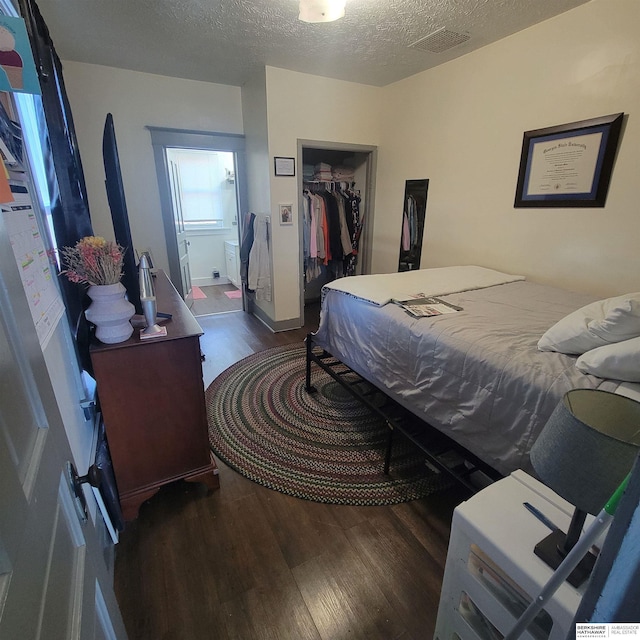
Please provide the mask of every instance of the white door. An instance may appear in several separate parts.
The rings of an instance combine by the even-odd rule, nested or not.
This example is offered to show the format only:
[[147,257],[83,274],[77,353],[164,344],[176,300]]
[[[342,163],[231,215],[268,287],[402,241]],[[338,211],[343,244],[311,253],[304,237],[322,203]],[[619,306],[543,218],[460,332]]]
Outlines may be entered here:
[[[67,478],[67,464],[71,459],[71,452],[19,277],[3,262],[0,266],[0,618],[0,637],[4,640],[31,640],[118,639],[126,636],[101,550],[97,532],[90,517],[87,523],[71,492]],[[6,237],[1,237],[3,247],[6,253]]]
[[168,157],[167,160],[173,217],[175,235],[177,246],[179,271],[183,296],[187,303],[192,302],[192,294],[191,277],[189,263],[189,243],[185,225],[182,205],[181,184],[179,169],[179,165],[172,159]]

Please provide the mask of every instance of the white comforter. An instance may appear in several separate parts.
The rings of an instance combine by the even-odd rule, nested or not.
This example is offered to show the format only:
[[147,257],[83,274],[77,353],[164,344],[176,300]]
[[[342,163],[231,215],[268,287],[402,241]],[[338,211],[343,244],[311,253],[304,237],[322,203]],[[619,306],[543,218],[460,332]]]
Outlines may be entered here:
[[381,306],[393,300],[404,300],[413,297],[430,297],[456,293],[524,280],[524,276],[508,274],[479,266],[469,265],[426,269],[397,273],[355,276],[336,280],[326,285],[323,289],[340,291],[374,304]]

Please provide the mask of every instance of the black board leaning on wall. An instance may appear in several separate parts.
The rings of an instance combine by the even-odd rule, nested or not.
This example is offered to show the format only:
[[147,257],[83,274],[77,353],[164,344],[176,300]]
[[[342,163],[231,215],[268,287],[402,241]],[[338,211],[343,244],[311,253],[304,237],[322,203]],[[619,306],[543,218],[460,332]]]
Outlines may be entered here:
[[[53,226],[58,247],[73,246],[82,237],[93,234],[83,171],[70,107],[66,93],[60,60],[56,52],[47,27],[36,3],[32,0],[18,0],[19,11],[24,20],[31,45],[41,90],[41,105],[37,112],[39,133],[43,148],[51,206]],[[60,282],[70,323],[74,330],[80,361],[84,369],[91,372],[91,365],[88,353],[89,329],[83,312],[87,302],[86,292],[81,288],[61,277]]]

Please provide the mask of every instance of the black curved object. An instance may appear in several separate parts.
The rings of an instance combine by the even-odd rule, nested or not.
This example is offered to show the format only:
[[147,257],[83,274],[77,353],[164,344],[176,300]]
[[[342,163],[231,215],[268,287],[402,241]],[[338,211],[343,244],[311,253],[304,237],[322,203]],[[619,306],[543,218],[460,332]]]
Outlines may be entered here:
[[143,314],[140,298],[140,291],[137,268],[122,179],[112,113],[108,113],[105,122],[103,136],[103,158],[106,180],[106,188],[108,200],[111,212],[116,242],[124,248],[124,273],[122,282],[126,289],[128,300],[134,305],[137,314]]
[[[58,247],[72,246],[83,237],[93,234],[85,182],[71,110],[66,92],[61,64],[46,25],[35,0],[18,0],[20,13],[24,19],[32,50],[41,90],[41,104],[36,103],[39,135],[44,151],[44,159],[51,204],[53,226]],[[70,282],[64,277],[60,281],[71,326],[76,327],[86,323],[83,312],[86,302],[84,289]],[[88,353],[88,342],[84,340],[88,328],[81,327],[82,331],[75,336],[81,361],[85,369],[91,371]]]
[[98,487],[113,525],[119,532],[124,529],[125,523],[121,508],[115,475],[113,469],[105,431],[104,421],[100,418],[98,429],[98,435],[95,461],[88,473],[89,481],[92,485]]
[[100,419],[98,427],[98,437],[94,464],[89,467],[85,476],[79,476],[73,463],[67,461],[67,479],[74,498],[75,505],[78,515],[83,522],[87,522],[88,514],[87,504],[81,485],[87,483],[99,490],[111,523],[116,530],[123,531],[125,524],[120,503],[115,477],[112,466],[103,420]]

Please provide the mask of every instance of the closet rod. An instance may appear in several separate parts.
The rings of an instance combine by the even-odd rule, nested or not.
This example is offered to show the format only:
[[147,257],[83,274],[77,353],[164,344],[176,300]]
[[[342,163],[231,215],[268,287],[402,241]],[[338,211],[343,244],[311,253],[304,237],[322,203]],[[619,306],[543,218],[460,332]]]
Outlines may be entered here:
[[327,188],[333,189],[337,187],[341,189],[344,188],[351,189],[355,189],[355,181],[336,180],[332,181],[320,180],[303,180],[303,186],[307,186],[311,188],[324,185]]

